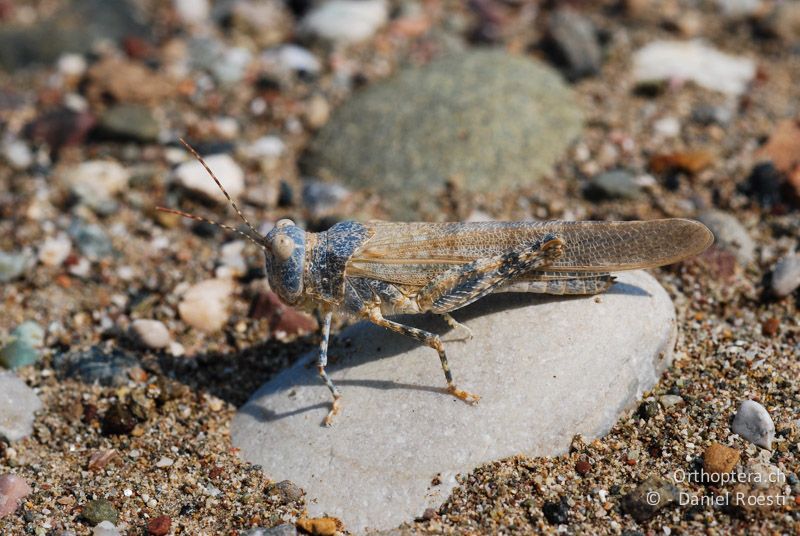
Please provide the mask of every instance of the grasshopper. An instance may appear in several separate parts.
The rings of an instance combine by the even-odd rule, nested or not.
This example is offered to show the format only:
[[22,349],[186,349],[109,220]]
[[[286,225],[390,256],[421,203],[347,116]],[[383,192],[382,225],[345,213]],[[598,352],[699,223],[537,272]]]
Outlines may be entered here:
[[604,292],[615,282],[611,272],[659,267],[697,255],[713,244],[714,236],[702,223],[686,219],[615,222],[583,221],[440,223],[408,223],[343,221],[320,233],[306,232],[288,219],[281,219],[266,236],[260,235],[245,217],[200,155],[181,139],[206,170],[253,235],[218,222],[173,209],[157,209],[213,224],[243,235],[265,251],[265,269],[269,285],[286,305],[320,313],[321,335],[317,365],[319,375],[332,394],[332,407],[323,422],[328,427],[341,407],[341,393],[326,372],[331,321],[335,312],[362,319],[415,339],[437,351],[445,377],[448,394],[474,405],[481,397],[456,387],[444,347],[438,335],[385,318],[391,315],[433,313],[443,316],[451,327],[467,329],[449,314],[491,293],[522,292],[561,295],[591,295]]

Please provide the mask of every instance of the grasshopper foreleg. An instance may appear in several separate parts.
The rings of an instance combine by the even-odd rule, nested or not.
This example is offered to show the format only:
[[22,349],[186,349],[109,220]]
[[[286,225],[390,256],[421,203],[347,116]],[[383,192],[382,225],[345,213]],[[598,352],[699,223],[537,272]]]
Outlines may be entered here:
[[325,369],[327,362],[327,357],[332,316],[332,312],[324,312],[321,325],[321,339],[317,364],[318,371],[321,378],[331,392],[333,399],[332,407],[323,422],[325,426],[330,426],[333,418],[339,411],[340,405],[341,394],[328,375]]

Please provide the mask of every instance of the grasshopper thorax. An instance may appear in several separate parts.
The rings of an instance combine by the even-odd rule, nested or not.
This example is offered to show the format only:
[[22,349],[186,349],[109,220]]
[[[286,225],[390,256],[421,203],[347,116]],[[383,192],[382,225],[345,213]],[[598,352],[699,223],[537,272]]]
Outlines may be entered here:
[[265,270],[271,288],[287,304],[294,304],[299,301],[303,292],[303,279],[306,243],[306,233],[290,220],[284,219],[278,222],[265,238]]

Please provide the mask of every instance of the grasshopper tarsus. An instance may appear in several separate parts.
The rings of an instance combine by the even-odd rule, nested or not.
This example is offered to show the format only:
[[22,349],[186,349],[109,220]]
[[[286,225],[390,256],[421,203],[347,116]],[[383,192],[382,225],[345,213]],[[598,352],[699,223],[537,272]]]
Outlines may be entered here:
[[383,315],[433,313],[442,314],[450,325],[458,324],[448,314],[494,292],[528,292],[567,295],[590,295],[606,291],[615,281],[610,272],[655,267],[674,263],[703,252],[713,241],[713,234],[699,222],[681,219],[622,222],[498,222],[440,223],[340,222],[323,233],[307,233],[288,220],[281,220],[266,236],[258,234],[197,152],[181,140],[207,171],[256,238],[226,225],[171,209],[159,209],[208,222],[245,235],[265,251],[265,268],[270,286],[287,305],[323,312],[322,334],[317,365],[320,377],[330,391],[334,402],[322,423],[328,427],[341,408],[341,394],[325,370],[332,313],[350,314],[415,339],[437,351],[444,372],[448,393],[473,405],[481,398],[456,387],[445,350],[438,335],[387,319]]

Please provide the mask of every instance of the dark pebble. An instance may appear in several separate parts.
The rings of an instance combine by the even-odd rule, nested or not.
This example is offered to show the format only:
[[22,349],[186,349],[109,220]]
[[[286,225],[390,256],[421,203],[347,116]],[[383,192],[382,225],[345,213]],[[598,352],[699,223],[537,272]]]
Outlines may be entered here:
[[96,224],[88,224],[79,220],[74,220],[70,225],[68,229],[68,233],[75,242],[82,255],[93,261],[109,257],[115,252],[110,239],[103,228]]
[[598,175],[594,177],[584,190],[584,194],[588,199],[596,201],[608,199],[635,199],[641,195],[641,189],[640,185],[636,183],[634,175],[626,170],[613,170]]
[[46,144],[53,152],[57,152],[63,147],[82,144],[91,130],[96,125],[96,119],[89,112],[78,112],[65,108],[61,108],[44,113],[25,126],[24,134],[28,139],[38,144]]
[[148,142],[157,140],[160,130],[159,122],[153,117],[151,110],[146,106],[135,104],[119,104],[108,109],[100,118],[99,131],[102,136],[109,139],[124,141],[128,140],[140,142]]
[[659,411],[659,404],[655,401],[648,401],[642,403],[639,407],[637,413],[641,419],[648,420],[657,415]]
[[97,525],[103,521],[108,521],[116,525],[119,516],[118,512],[110,502],[104,499],[98,499],[88,502],[83,508],[81,516],[87,521],[93,525]]
[[137,419],[132,413],[127,406],[121,403],[116,403],[108,409],[102,420],[102,433],[107,436],[112,435],[127,435],[133,430],[137,423]]
[[591,20],[572,9],[564,8],[556,10],[547,19],[547,37],[543,46],[551,59],[562,71],[568,80],[573,81],[596,75],[600,71],[602,60],[602,53],[597,32]]
[[568,523],[569,517],[569,507],[566,498],[562,497],[559,501],[553,501],[545,502],[542,508],[543,513],[548,522],[553,525],[559,525]]
[[89,384],[96,382],[103,386],[118,386],[126,384],[130,377],[129,375],[132,369],[139,366],[139,361],[134,357],[118,349],[104,350],[98,347],[93,347],[89,350],[57,355],[54,360],[54,367],[62,377],[78,379]]
[[782,187],[783,179],[782,175],[771,162],[763,162],[754,166],[743,188],[744,192],[757,201],[762,206],[768,208],[782,203]]

